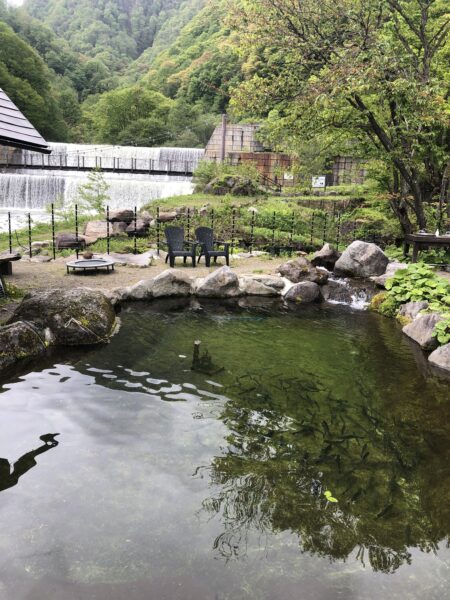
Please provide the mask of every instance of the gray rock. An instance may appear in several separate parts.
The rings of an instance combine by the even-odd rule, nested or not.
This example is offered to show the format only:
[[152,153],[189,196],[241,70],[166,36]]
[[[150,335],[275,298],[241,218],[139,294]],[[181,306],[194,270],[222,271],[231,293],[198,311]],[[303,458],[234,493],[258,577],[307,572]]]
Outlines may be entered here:
[[342,254],[329,244],[327,242],[320,251],[315,252],[311,260],[311,264],[316,267],[323,267],[330,271],[332,271],[336,262]]
[[418,317],[411,323],[402,328],[403,333],[420,345],[425,350],[430,351],[435,349],[438,345],[437,338],[433,335],[435,326],[442,318],[442,316],[436,313],[430,313]]
[[78,241],[75,234],[71,233],[61,233],[56,235],[56,249],[76,249],[77,247],[82,248],[86,245],[86,241],[83,235],[78,235]]
[[101,291],[84,288],[75,288],[70,290],[52,289],[32,292],[27,294],[13,314],[9,321],[11,323],[18,321],[28,321],[34,324],[40,332],[48,331],[47,337],[56,345],[92,345],[107,341],[113,330],[115,322],[115,311],[110,301]]
[[284,283],[281,278],[271,277],[261,277],[257,278],[248,276],[239,278],[239,286],[243,294],[251,296],[277,296],[281,294],[281,291],[284,287]]
[[237,297],[243,294],[239,286],[239,280],[236,274],[232,271],[230,267],[224,266],[211,273],[205,278],[196,280],[193,287],[193,292],[200,297],[226,298],[233,297]]
[[285,300],[300,303],[309,303],[316,302],[321,300],[321,293],[320,288],[318,284],[310,281],[304,281],[293,286],[288,290],[284,297]]
[[369,277],[384,274],[389,261],[387,257],[377,245],[361,241],[355,241],[343,252],[341,256],[335,264],[334,271],[337,275],[355,277]]
[[431,353],[428,359],[431,364],[435,366],[450,372],[450,343],[439,347]]
[[131,267],[144,268],[151,266],[152,262],[156,255],[155,251],[150,250],[144,253],[135,255],[130,253],[126,254],[118,253],[111,252],[110,255],[105,254],[99,255],[102,258],[109,259],[113,259],[116,265],[131,266]]
[[126,233],[131,237],[136,236],[142,237],[147,236],[150,225],[148,221],[141,218],[137,218],[135,224],[134,220],[128,225],[126,229]]
[[13,365],[20,360],[39,356],[45,353],[46,349],[45,343],[43,338],[37,330],[31,323],[23,321],[19,321],[0,328],[0,373]]
[[180,270],[174,269],[170,269],[159,274],[153,281],[152,293],[154,298],[163,297],[178,297],[189,296],[191,292],[192,279],[188,274]]
[[128,224],[132,222],[134,218],[134,211],[130,209],[119,209],[117,210],[110,211],[109,219],[111,223],[119,222],[123,222]]
[[[102,239],[107,237],[107,233],[108,225],[107,221],[94,220],[96,221],[88,221],[85,225],[83,233],[87,244],[91,244],[95,243],[98,239]],[[112,227],[110,227],[110,232],[111,234]]]
[[[129,225],[125,222],[116,222],[112,223],[112,235],[116,236],[121,235],[125,233],[128,226]],[[111,236],[111,231],[110,234]]]
[[429,305],[427,301],[418,301],[416,302],[409,302],[401,306],[399,310],[399,315],[413,320],[419,315],[420,311],[427,309]]
[[390,262],[387,266],[386,272],[384,274],[377,276],[373,276],[369,278],[377,285],[377,286],[381,288],[385,288],[386,281],[394,276],[397,270],[404,269],[408,266],[404,263],[394,262]]
[[340,281],[329,279],[326,285],[321,288],[321,292],[325,301],[341,303],[350,305],[353,300],[353,291],[344,281]]
[[170,222],[176,219],[178,215],[177,216],[177,212],[173,211],[175,212],[160,212],[159,217],[159,221],[162,223]]
[[153,260],[156,256],[156,251],[151,250],[144,253],[135,255],[130,253],[126,254],[118,253],[111,252],[110,255],[105,254],[99,255],[102,258],[109,259],[107,258],[113,259],[116,265],[131,266],[131,267],[144,268],[151,266]]
[[127,300],[147,300],[152,298],[153,296],[154,279],[145,279],[147,280],[142,280],[127,289]]
[[304,257],[298,257],[297,259],[291,260],[279,266],[277,270],[282,276],[287,278],[290,281],[294,283],[299,283],[303,281],[310,281],[322,285],[326,283],[328,278],[328,272],[323,269],[319,269],[315,267]]

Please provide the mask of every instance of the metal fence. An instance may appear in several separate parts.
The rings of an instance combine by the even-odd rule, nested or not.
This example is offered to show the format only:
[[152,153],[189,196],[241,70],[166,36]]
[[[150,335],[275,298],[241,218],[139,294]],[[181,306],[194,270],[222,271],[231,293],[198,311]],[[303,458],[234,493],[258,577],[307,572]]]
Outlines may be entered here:
[[[84,228],[87,221],[101,219],[105,229],[98,241],[91,246],[94,253],[130,252],[137,254],[153,247],[159,253],[166,249],[164,230],[167,225],[183,226],[186,241],[194,241],[196,227],[207,226],[214,230],[216,240],[230,242],[232,254],[243,251],[251,254],[259,250],[276,255],[285,253],[291,254],[297,251],[313,251],[327,242],[341,249],[356,239],[374,242],[382,246],[396,241],[381,235],[357,221],[350,221],[337,209],[329,211],[320,209],[305,211],[259,211],[241,207],[201,210],[189,208],[179,209],[175,217],[156,205],[150,218],[146,217],[146,226],[142,227],[142,217],[135,206],[131,222],[128,218],[127,231],[118,232],[110,218],[111,212],[108,206],[104,215],[94,217],[80,214],[76,205],[72,214],[62,219],[52,204],[47,225],[34,221],[31,213],[26,215],[26,226],[19,229],[13,227],[13,211],[6,214],[6,232],[0,236],[0,250],[18,251],[31,257],[42,250],[42,241],[47,240],[45,250],[52,258],[73,252],[79,253],[84,247]],[[72,244],[61,243],[61,234],[72,236]]]

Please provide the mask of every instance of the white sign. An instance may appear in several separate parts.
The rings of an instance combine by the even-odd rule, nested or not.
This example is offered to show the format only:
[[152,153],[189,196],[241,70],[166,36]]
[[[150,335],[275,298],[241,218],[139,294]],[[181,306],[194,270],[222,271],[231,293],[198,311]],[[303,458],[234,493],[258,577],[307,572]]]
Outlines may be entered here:
[[293,181],[294,177],[294,175],[292,173],[286,172],[284,174],[284,180],[289,181]]
[[315,188],[325,188],[326,186],[326,176],[315,176],[317,177],[312,177],[312,187]]

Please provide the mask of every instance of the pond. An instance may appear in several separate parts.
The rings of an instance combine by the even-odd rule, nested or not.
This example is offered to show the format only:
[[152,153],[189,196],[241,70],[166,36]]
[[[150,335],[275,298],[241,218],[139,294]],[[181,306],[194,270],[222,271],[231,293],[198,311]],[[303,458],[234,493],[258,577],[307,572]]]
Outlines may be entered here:
[[[191,600],[294,600],[448,598],[450,578],[450,386],[419,368],[412,348],[392,322],[377,315],[331,306],[282,308],[277,303],[254,307],[176,302],[127,307],[121,314],[122,329],[107,347],[59,356],[0,387],[0,599]],[[194,341],[201,340],[197,359],[193,360]]]

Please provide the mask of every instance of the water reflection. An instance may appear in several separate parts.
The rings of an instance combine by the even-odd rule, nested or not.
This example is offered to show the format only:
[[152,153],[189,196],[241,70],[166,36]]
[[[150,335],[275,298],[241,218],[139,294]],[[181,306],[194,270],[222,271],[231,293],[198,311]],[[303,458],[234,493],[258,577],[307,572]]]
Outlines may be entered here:
[[[335,560],[344,560],[354,552],[361,563],[370,565],[374,571],[393,574],[400,566],[411,562],[410,548],[416,547],[425,552],[435,552],[441,542],[448,546],[450,529],[448,467],[450,429],[448,420],[442,422],[442,414],[433,412],[433,407],[416,404],[385,407],[376,406],[366,389],[363,381],[359,381],[359,399],[339,399],[312,373],[305,373],[299,378],[286,379],[254,374],[239,377],[224,392],[230,397],[221,416],[228,429],[228,447],[224,455],[214,458],[211,467],[211,480],[218,491],[204,501],[203,508],[208,514],[220,516],[223,530],[216,538],[213,546],[217,555],[228,560],[244,556],[250,534],[255,531],[261,534],[289,531],[298,535],[301,550]],[[338,502],[329,502],[326,497],[331,493]]]
[[0,492],[15,486],[17,485],[20,478],[31,469],[37,465],[35,458],[39,455],[59,445],[59,442],[54,438],[60,434],[56,433],[53,434],[49,433],[39,437],[44,443],[44,444],[35,449],[28,452],[21,457],[12,466],[7,458],[0,458]]

